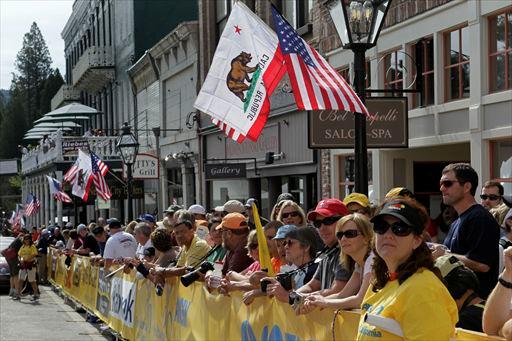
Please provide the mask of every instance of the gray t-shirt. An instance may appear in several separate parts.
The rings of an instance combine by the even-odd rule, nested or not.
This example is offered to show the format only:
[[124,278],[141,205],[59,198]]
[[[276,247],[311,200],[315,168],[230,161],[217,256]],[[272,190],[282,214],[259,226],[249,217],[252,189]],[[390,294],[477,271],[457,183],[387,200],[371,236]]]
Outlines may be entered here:
[[322,260],[319,264],[314,277],[317,280],[321,282],[321,286],[320,290],[330,288],[335,280],[342,281],[349,281],[351,274],[351,272],[341,266],[339,260],[340,252],[340,248],[338,244],[330,249],[327,257]]

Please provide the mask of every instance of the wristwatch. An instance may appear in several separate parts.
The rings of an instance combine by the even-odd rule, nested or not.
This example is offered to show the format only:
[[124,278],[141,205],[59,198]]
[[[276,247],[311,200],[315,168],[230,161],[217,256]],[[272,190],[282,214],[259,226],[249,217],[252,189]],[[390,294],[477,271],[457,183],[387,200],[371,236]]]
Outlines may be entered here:
[[505,280],[500,276],[499,276],[498,280],[500,284],[506,288],[511,289],[512,289],[512,282],[509,282]]

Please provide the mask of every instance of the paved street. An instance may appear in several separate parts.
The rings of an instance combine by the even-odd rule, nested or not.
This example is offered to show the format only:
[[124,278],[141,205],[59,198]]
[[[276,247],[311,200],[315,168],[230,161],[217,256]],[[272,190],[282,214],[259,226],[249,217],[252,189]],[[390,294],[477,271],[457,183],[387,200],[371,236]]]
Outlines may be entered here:
[[68,340],[72,341],[93,340],[108,340],[108,338],[102,336],[98,328],[99,324],[94,325],[85,321],[85,315],[76,312],[48,287],[40,286],[42,294],[39,302],[35,303],[29,301],[29,296],[24,297],[20,302],[12,301],[9,296],[4,294],[0,296],[0,340]]

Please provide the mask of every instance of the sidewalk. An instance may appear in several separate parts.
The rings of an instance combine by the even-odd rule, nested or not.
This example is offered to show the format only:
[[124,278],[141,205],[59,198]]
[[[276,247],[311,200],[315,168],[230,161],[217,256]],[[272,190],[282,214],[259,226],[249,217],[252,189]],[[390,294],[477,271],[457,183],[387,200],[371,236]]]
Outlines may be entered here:
[[89,340],[104,341],[109,339],[102,335],[99,330],[99,325],[92,325],[85,321],[84,314],[77,313],[47,286],[40,286],[41,296],[38,302],[30,302],[30,296],[25,296],[19,301],[13,301],[8,295],[0,295],[0,341],[23,340],[58,340],[81,341]]

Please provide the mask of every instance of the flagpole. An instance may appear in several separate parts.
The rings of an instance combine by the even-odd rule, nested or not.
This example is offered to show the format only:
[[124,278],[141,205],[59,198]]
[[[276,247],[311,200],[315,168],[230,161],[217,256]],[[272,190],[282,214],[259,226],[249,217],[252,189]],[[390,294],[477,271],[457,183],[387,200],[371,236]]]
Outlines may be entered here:
[[109,169],[108,172],[118,181],[125,186],[128,184],[122,180]]

